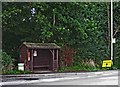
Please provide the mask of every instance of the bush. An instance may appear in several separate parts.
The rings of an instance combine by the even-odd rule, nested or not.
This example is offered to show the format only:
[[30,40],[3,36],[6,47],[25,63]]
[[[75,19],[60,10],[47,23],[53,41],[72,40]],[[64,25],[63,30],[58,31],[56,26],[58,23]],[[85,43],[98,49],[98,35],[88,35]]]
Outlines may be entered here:
[[68,72],[75,71],[97,71],[101,69],[98,67],[89,66],[83,65],[74,65],[76,66],[63,67],[59,68],[58,71],[59,72],[63,72],[70,71]]
[[13,60],[10,55],[9,55],[5,52],[1,52],[2,54],[2,60],[1,58],[2,64],[2,71],[3,73],[7,71],[12,70],[13,62]]
[[6,71],[2,74],[30,74],[31,72],[30,71],[26,71],[16,70],[10,70]]

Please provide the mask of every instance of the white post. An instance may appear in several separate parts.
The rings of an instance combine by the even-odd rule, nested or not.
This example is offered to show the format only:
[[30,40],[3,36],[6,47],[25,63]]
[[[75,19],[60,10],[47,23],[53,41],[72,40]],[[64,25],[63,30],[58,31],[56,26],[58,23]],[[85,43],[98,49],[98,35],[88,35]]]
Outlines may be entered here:
[[113,60],[113,0],[111,0],[111,60]]

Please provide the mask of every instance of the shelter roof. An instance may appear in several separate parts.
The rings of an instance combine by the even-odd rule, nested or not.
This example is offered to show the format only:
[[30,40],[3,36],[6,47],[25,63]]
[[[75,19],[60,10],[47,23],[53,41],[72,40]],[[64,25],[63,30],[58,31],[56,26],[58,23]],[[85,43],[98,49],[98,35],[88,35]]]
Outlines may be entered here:
[[60,49],[60,47],[54,43],[35,43],[23,42],[23,46],[24,45],[29,48],[35,48],[38,49],[36,48],[41,49]]

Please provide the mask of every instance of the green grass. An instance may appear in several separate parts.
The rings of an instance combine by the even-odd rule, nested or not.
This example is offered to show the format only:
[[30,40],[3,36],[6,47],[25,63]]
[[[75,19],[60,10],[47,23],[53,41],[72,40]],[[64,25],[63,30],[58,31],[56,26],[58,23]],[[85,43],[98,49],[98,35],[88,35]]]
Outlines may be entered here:
[[30,71],[26,71],[16,70],[11,70],[3,72],[3,74],[30,74],[31,72]]
[[97,71],[101,69],[98,67],[86,66],[81,65],[77,65],[75,66],[63,67],[59,68],[58,71],[59,72],[63,72],[70,71],[68,72],[73,71]]

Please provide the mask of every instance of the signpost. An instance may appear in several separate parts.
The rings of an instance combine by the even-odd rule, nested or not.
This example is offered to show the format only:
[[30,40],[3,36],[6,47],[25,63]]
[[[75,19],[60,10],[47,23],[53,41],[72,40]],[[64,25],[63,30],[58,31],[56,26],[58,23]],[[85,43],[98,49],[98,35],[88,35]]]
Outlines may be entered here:
[[111,59],[113,62],[113,0],[111,0]]
[[28,52],[28,61],[30,61],[30,52]]
[[102,67],[108,68],[109,67],[110,68],[111,67],[113,63],[112,64],[112,60],[104,60],[102,64]]
[[112,43],[116,43],[116,38],[113,38]]
[[113,45],[115,42],[115,38],[113,38],[113,0],[111,0],[111,51],[110,60],[103,60],[102,67],[104,67],[108,68],[112,67],[113,63]]
[[24,71],[24,63],[18,63],[18,70],[20,70]]

